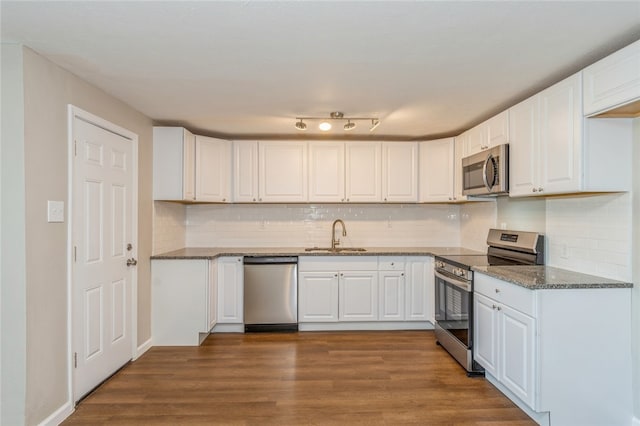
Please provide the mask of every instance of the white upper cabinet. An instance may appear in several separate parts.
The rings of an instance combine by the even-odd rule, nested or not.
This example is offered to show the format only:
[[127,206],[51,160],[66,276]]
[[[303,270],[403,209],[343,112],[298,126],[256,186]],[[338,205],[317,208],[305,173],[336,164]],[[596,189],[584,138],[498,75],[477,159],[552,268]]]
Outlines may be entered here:
[[418,199],[418,144],[415,142],[382,142],[382,157],[383,161],[382,168],[382,193],[384,202],[416,202]]
[[309,201],[314,202],[345,202],[345,150],[343,142],[334,142],[322,141],[322,142],[309,142]]
[[346,164],[346,201],[354,203],[361,202],[380,202],[382,199],[382,173],[381,169],[382,163],[381,159],[382,149],[382,144],[379,142],[345,142]]
[[195,136],[196,180],[196,200],[208,202],[230,202],[231,187],[230,182],[231,170],[231,142],[226,140],[217,139],[203,136]]
[[260,141],[259,145],[258,166],[259,176],[259,196],[262,202],[307,202],[307,143],[303,141]]
[[466,143],[466,155],[471,155],[494,146],[507,143],[509,142],[509,112],[506,110],[471,129],[465,133]]
[[453,138],[442,139],[424,142],[420,142],[420,191],[419,202],[444,202],[453,201],[455,148],[455,143]]
[[510,160],[509,192],[510,196],[527,196],[533,194],[534,187],[537,193],[538,182],[539,146],[539,127],[540,99],[537,95],[518,104],[510,109],[510,130],[511,134],[510,155]]
[[[640,102],[640,40],[587,67],[583,70],[584,110],[584,115],[588,116],[597,114],[635,102]],[[639,104],[629,110],[637,115],[640,110]],[[624,111],[614,111],[624,116]]]
[[585,119],[582,114],[581,72],[554,85],[510,109],[510,196],[546,195],[585,192],[625,191],[629,189],[631,177],[631,162],[632,124],[630,120],[605,119]]
[[258,189],[258,141],[233,141],[233,201],[238,203],[247,202],[259,202]]
[[190,201],[195,201],[195,136],[182,127],[153,127],[153,200]]

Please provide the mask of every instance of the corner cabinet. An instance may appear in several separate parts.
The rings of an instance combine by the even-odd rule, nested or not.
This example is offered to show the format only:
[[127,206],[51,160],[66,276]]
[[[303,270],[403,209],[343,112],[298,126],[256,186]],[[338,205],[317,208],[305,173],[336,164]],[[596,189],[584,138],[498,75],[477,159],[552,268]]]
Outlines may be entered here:
[[631,288],[605,288],[529,289],[476,272],[474,276],[474,359],[485,368],[486,378],[540,424],[556,424],[563,425],[594,424],[629,424],[632,414],[631,377],[631,352],[628,347],[631,330]]
[[231,141],[201,136],[195,136],[182,127],[154,127],[153,132],[153,200],[195,202],[230,202],[231,188],[230,174],[231,170]]
[[152,285],[152,302],[151,311],[153,344],[157,346],[188,346],[199,345],[207,336],[216,324],[217,294],[216,288],[217,284],[215,261],[203,259],[154,259],[151,263]]
[[565,194],[583,192],[629,191],[631,175],[631,153],[632,131],[630,120],[601,119],[585,119],[582,114],[582,74],[578,73],[558,83],[515,106],[509,110],[511,139],[510,148],[510,196],[515,197],[521,196]]

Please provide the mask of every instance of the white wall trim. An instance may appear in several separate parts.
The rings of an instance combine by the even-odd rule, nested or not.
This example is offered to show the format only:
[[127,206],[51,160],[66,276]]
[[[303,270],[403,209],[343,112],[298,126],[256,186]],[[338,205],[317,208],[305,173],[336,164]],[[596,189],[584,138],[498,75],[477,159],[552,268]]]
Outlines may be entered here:
[[149,339],[137,347],[136,352],[133,358],[134,362],[136,360],[152,347],[152,338],[149,338]]
[[434,330],[433,323],[426,321],[400,321],[396,322],[386,321],[379,322],[338,322],[298,323],[299,331],[351,331],[356,330],[360,331],[401,330]]
[[[132,243],[134,248],[132,254],[134,258],[138,258],[138,135],[113,123],[68,103],[67,125],[68,143],[68,185],[67,230],[67,343],[68,375],[67,379],[68,399],[72,412],[74,404],[73,383],[74,383],[73,348],[73,228],[74,200],[73,196],[75,164],[74,154],[75,148],[74,135],[74,119],[77,118],[87,122],[128,139],[132,141],[132,166],[134,174],[132,185],[132,215],[135,219],[132,223]],[[138,275],[137,268],[131,277],[132,292],[131,309],[131,359],[137,356],[137,319]]]
[[62,423],[66,419],[75,411],[73,405],[70,400],[60,407],[48,417],[38,424],[41,426],[56,426]]

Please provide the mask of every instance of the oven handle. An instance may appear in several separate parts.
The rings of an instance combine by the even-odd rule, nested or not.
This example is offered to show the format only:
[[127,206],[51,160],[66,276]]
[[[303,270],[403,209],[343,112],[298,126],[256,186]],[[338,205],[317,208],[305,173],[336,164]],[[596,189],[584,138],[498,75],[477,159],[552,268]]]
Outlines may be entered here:
[[452,277],[443,274],[437,271],[435,271],[435,276],[467,292],[471,292],[471,286],[468,282]]

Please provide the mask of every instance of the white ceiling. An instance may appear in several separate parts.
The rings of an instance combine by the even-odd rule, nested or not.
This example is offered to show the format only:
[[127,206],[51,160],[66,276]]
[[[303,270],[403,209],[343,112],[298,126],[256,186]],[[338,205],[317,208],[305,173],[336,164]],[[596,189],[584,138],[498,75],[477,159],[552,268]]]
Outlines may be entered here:
[[[425,138],[456,134],[640,37],[640,1],[559,2],[367,1],[286,1],[107,2],[87,1],[65,2],[0,2],[2,42],[20,42],[163,124],[181,124],[197,133],[238,137],[265,135],[313,136],[313,126],[305,133],[294,130],[294,116],[325,116],[336,110],[352,116],[379,116],[382,123],[373,133],[373,137]],[[364,122],[348,135],[371,136]],[[334,126],[331,137],[343,137],[341,126]]]

